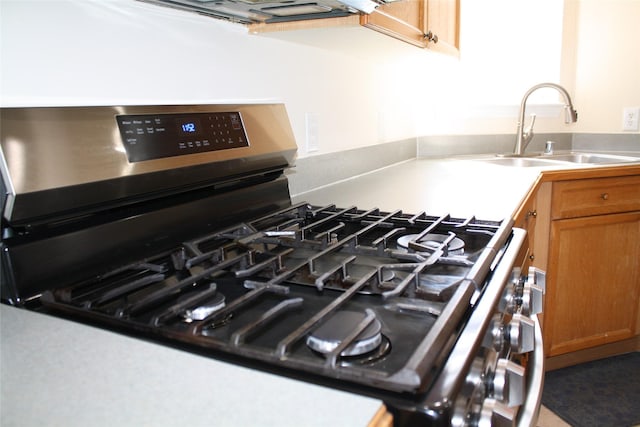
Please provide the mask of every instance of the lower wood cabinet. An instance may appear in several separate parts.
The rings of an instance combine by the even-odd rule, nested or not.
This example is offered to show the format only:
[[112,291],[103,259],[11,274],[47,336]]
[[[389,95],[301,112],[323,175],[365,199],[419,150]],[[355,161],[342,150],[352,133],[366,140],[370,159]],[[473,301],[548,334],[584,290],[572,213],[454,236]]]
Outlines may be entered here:
[[640,212],[602,215],[552,221],[547,273],[547,286],[545,314],[545,352],[548,357],[609,343],[633,337],[636,333],[640,287]]
[[542,320],[545,355],[553,361],[556,367],[589,360],[591,354],[605,355],[609,350],[640,349],[640,318],[640,166],[622,168],[590,169],[544,173],[535,189],[529,195],[515,216],[515,225],[529,230],[532,250],[532,264],[546,271],[546,290]]

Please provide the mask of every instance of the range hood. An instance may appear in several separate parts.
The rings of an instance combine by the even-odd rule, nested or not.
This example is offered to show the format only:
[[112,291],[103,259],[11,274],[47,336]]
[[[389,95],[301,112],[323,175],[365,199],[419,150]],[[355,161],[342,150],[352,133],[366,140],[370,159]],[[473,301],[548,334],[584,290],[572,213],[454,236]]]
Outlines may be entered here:
[[374,11],[376,7],[387,2],[379,0],[249,0],[138,0],[145,2],[185,10],[234,22],[246,24],[257,23],[272,23],[346,16],[359,13],[364,13],[368,14]]

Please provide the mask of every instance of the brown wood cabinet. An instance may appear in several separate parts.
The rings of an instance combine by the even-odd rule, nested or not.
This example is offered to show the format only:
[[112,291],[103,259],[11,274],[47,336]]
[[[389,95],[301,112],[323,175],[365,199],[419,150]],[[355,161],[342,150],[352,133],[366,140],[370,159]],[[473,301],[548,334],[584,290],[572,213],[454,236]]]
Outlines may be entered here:
[[545,270],[547,265],[549,215],[548,215],[550,203],[551,187],[551,183],[541,183],[533,188],[517,212],[514,218],[514,226],[526,230],[528,235],[529,253],[530,264],[541,269]]
[[345,26],[350,27],[360,25],[422,48],[426,48],[452,55],[459,55],[459,20],[460,0],[398,0],[378,7],[372,14],[363,14],[344,17],[267,24],[263,23],[249,25],[249,32],[254,33],[259,33],[318,28],[328,28]]
[[640,176],[626,176],[622,177],[609,177],[571,180],[553,183],[552,219],[563,219],[622,212],[640,211]]
[[545,356],[559,363],[557,367],[591,359],[588,352],[599,358],[610,348],[614,351],[636,346],[640,332],[640,167],[590,169],[544,173],[515,216],[515,225],[527,229],[530,237],[532,264],[547,271],[543,326]]
[[[551,200],[551,183],[537,183],[532,189],[519,209],[514,217],[514,226],[526,230],[529,248],[529,265],[537,268],[546,272],[547,267],[550,219],[549,213]],[[537,315],[542,326],[544,326],[544,313],[545,307],[543,312]]]
[[552,356],[631,338],[635,335],[640,284],[640,212],[581,217],[552,221],[551,241],[548,271],[547,306],[545,312],[545,339],[546,355]]
[[372,14],[361,16],[361,24],[367,27],[420,47],[427,47],[449,53],[456,53],[459,46],[459,0],[404,0],[386,4],[377,8]]
[[545,317],[545,349],[548,357],[631,338],[637,334],[638,307],[640,296],[640,176],[625,176],[563,181],[553,183],[549,254],[547,270],[547,287]]

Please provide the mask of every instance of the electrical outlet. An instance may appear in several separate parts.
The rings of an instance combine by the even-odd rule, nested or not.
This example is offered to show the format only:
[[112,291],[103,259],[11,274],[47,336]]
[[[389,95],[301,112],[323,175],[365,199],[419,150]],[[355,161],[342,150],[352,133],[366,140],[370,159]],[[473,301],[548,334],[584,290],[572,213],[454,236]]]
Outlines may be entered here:
[[314,152],[319,150],[319,132],[318,113],[305,112],[306,136],[306,153]]
[[627,107],[623,109],[623,131],[636,131],[640,130],[639,126],[640,114],[640,107]]

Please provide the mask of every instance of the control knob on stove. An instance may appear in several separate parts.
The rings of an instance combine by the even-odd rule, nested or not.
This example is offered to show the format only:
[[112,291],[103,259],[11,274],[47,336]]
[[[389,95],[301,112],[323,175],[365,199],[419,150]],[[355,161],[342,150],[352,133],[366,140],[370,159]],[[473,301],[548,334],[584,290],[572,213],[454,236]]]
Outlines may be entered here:
[[544,271],[530,265],[528,273],[527,283],[538,286],[544,292],[546,289],[546,274]]
[[484,338],[482,345],[486,348],[491,348],[499,352],[504,352],[506,345],[514,354],[525,353],[533,351],[534,347],[534,339],[535,323],[531,319],[516,312],[507,325],[503,324],[502,316],[498,314],[494,316]]
[[500,352],[504,346],[505,340],[504,325],[502,322],[502,315],[497,314],[492,317],[491,323],[484,337],[482,345],[486,348],[495,350]]
[[543,298],[546,286],[546,276],[545,272],[534,267],[529,267],[528,276],[523,286],[521,299],[522,313],[526,315],[538,314],[543,311]]
[[517,411],[515,408],[523,403],[525,386],[524,375],[524,368],[504,358],[500,358],[497,352],[489,350],[483,356],[475,358],[457,398],[451,420],[451,427],[466,427],[484,425],[489,426],[498,425],[510,425],[514,415]]
[[527,317],[520,314],[514,314],[511,320],[507,326],[506,331],[511,349],[515,353],[526,353],[534,350],[534,341],[535,323]]
[[515,268],[512,274],[511,283],[507,284],[504,290],[501,298],[499,302],[498,309],[501,313],[507,313],[511,314],[515,313],[518,309],[518,289],[521,278],[520,273],[520,268]]
[[525,369],[521,366],[507,359],[502,358],[498,359],[491,383],[491,393],[494,398],[506,404],[510,407],[518,406],[522,405],[524,401],[525,382]]
[[506,286],[498,307],[501,312],[512,314],[520,311],[522,314],[529,315],[541,313],[543,308],[543,300],[545,281],[545,272],[530,266],[528,276],[521,275],[521,269],[518,267],[513,270],[510,284]]
[[515,409],[510,408],[494,399],[489,398],[484,400],[480,414],[476,424],[477,427],[508,427],[515,426],[516,418],[516,413]]
[[529,316],[533,314],[540,314],[543,310],[543,289],[535,285],[529,284],[528,282],[523,285],[522,289],[522,293],[520,298],[521,302],[521,313]]

